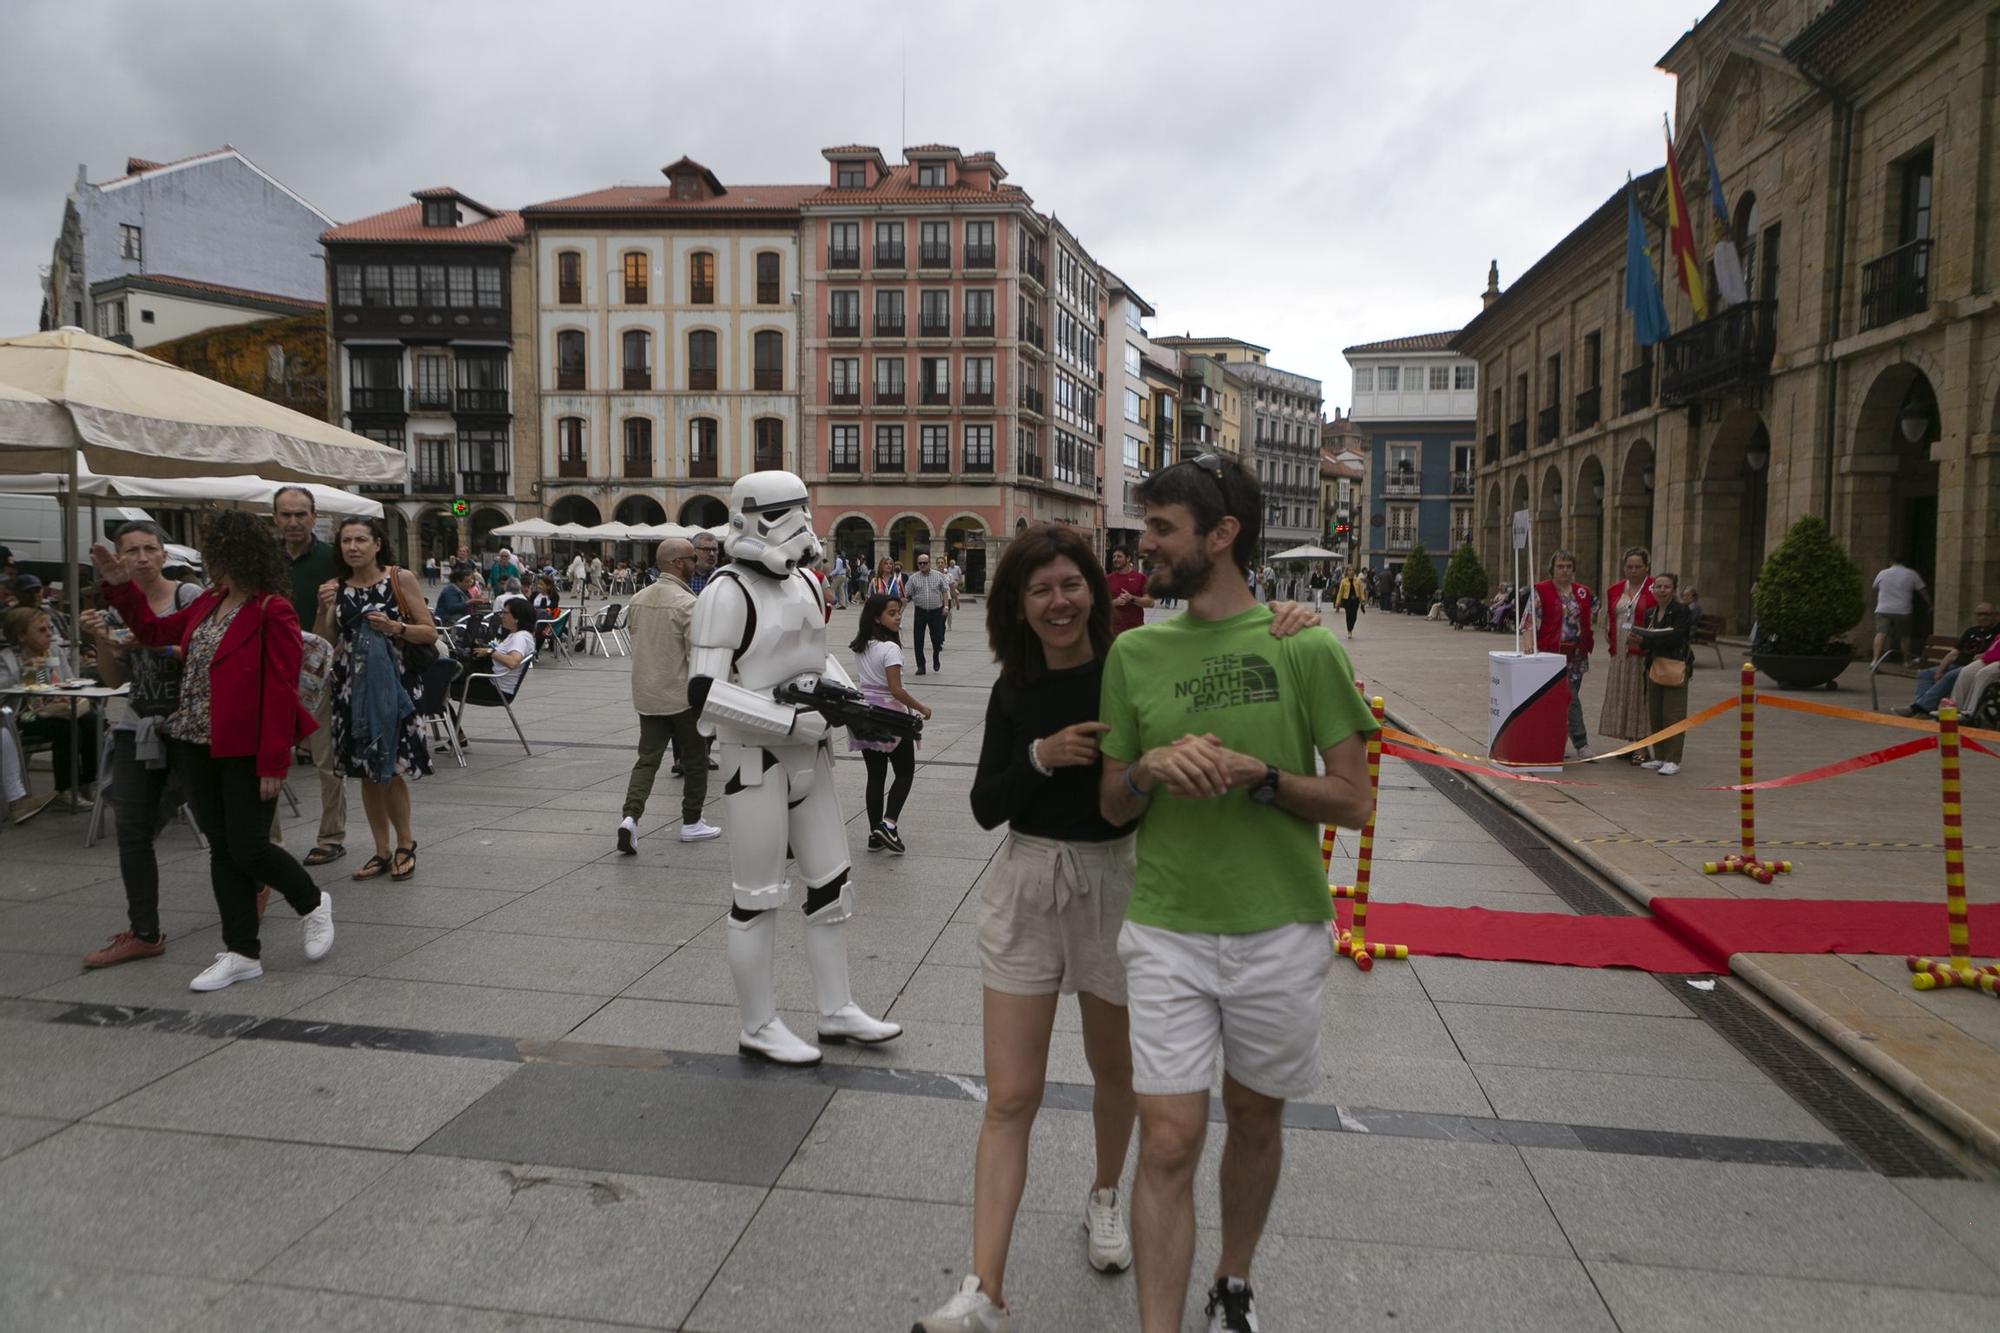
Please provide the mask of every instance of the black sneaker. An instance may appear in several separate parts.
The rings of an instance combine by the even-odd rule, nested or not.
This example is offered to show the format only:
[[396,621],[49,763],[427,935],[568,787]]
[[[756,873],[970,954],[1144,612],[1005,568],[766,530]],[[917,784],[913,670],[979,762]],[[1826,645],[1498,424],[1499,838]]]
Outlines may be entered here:
[[870,852],[883,850],[885,845],[878,830],[871,830],[868,837],[867,848]]
[[883,846],[897,854],[903,854],[906,850],[905,845],[894,826],[885,823],[877,826],[876,830],[872,837],[879,838]]
[[1209,1317],[1208,1333],[1259,1333],[1259,1324],[1256,1317],[1253,1293],[1247,1284],[1233,1290],[1228,1285],[1229,1279],[1218,1279],[1210,1289],[1205,1311]]

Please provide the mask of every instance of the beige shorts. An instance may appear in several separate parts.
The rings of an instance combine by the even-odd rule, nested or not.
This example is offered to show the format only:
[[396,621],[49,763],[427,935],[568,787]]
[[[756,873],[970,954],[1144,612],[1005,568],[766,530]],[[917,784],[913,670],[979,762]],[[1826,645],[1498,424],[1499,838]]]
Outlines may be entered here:
[[1180,933],[1127,921],[1119,934],[1119,953],[1127,971],[1134,1091],[1152,1096],[1207,1091],[1213,1083],[1218,1053],[1226,1073],[1241,1085],[1268,1097],[1286,1099],[1308,1095],[1320,1087],[1322,993],[1334,953],[1327,923],[1299,923],[1243,935]]
[[1086,992],[1119,1006],[1126,1003],[1126,982],[1117,949],[1118,934],[1135,879],[1135,844],[1132,835],[1106,843],[1067,842],[1011,833],[981,885],[978,943],[983,985],[1003,993],[1027,996]]

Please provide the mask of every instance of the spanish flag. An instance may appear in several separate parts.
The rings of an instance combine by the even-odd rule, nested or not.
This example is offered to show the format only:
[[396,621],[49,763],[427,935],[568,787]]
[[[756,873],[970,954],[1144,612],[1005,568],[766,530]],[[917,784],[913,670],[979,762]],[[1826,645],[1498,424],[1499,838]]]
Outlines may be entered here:
[[1695,243],[1669,124],[1666,139],[1666,163],[1668,183],[1668,235],[1670,260],[1677,272],[1679,284],[1688,295],[1696,321],[1707,319],[1707,308],[1700,259]]

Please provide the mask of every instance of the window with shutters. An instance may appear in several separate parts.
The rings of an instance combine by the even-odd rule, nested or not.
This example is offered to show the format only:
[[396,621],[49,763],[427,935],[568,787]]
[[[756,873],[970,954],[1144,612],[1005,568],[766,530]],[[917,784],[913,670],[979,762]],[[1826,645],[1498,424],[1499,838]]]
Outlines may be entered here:
[[717,334],[711,330],[694,330],[687,335],[688,389],[693,390],[714,390],[717,386]]

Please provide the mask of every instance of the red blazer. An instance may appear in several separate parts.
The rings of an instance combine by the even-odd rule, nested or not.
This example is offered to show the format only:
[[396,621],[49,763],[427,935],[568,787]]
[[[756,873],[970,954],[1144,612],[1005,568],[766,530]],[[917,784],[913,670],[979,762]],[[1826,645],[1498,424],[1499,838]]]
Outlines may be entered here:
[[[294,742],[316,730],[318,725],[299,703],[297,689],[303,646],[296,614],[288,598],[276,594],[244,603],[231,622],[210,665],[211,754],[217,758],[254,756],[259,777],[284,777],[289,770]],[[222,590],[210,588],[187,607],[162,617],[153,614],[143,594],[130,582],[106,586],[106,596],[138,640],[151,646],[178,646],[184,659],[194,630],[222,600]]]
[[[1540,613],[1538,618],[1537,647],[1538,652],[1561,654],[1564,650],[1561,643],[1562,613],[1559,597],[1552,579],[1537,583],[1534,589],[1539,599]],[[1593,629],[1594,597],[1586,585],[1573,581],[1571,586],[1578,608],[1579,636],[1573,655],[1586,659],[1593,647]]]
[[[1642,656],[1643,648],[1624,647],[1617,623],[1617,608],[1627,586],[1626,581],[1620,580],[1607,590],[1604,603],[1607,629],[1607,654],[1616,657],[1622,648],[1629,655]],[[1640,592],[1634,610],[1634,625],[1646,624],[1648,612],[1658,604],[1650,591],[1650,580]]]

